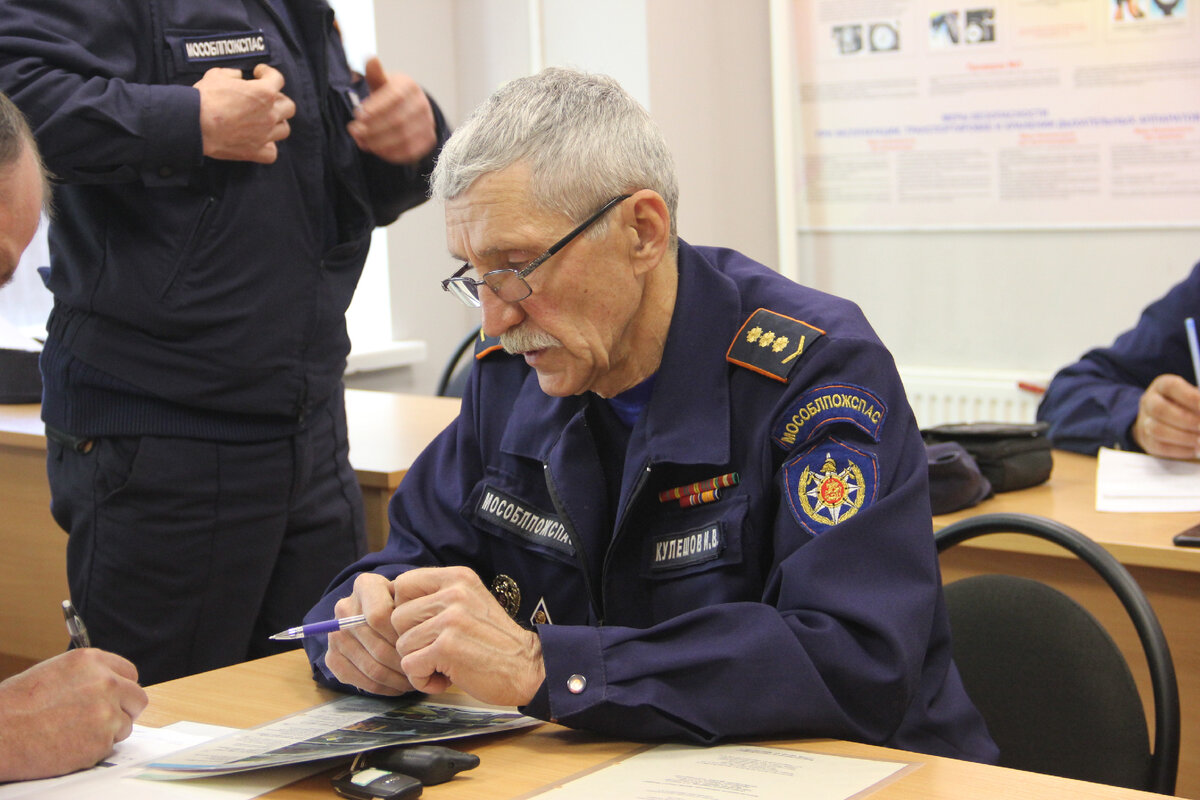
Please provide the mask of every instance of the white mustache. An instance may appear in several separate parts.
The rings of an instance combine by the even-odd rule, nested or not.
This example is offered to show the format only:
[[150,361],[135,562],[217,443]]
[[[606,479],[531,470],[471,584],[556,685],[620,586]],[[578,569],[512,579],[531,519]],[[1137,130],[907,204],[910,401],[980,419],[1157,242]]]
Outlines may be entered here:
[[561,342],[555,337],[545,332],[529,331],[519,328],[504,332],[500,337],[500,344],[508,354],[520,354],[525,352],[561,346]]

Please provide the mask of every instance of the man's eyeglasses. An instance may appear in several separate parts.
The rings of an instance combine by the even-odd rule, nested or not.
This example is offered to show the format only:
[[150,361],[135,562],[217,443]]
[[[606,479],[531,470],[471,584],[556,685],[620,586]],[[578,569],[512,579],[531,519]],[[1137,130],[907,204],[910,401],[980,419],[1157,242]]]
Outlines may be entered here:
[[527,298],[533,293],[525,279],[531,272],[554,255],[598,220],[608,211],[631,195],[622,195],[613,198],[569,233],[519,270],[511,268],[493,270],[484,274],[479,281],[463,275],[473,267],[467,262],[451,277],[442,281],[442,289],[451,293],[469,307],[480,308],[479,286],[486,285],[504,302],[518,302]]

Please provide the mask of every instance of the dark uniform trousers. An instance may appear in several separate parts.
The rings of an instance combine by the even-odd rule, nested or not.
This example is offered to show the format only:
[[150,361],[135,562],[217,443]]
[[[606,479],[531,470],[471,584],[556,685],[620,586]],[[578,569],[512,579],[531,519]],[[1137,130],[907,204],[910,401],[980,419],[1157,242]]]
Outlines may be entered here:
[[267,441],[242,443],[145,436],[108,437],[72,442],[52,431],[48,436],[48,465],[54,518],[69,534],[67,557],[71,596],[86,621],[93,645],[124,655],[136,665],[145,685],[274,653],[295,645],[271,642],[268,635],[298,623],[340,569],[366,552],[362,494],[349,460],[344,400],[340,393],[297,435]]

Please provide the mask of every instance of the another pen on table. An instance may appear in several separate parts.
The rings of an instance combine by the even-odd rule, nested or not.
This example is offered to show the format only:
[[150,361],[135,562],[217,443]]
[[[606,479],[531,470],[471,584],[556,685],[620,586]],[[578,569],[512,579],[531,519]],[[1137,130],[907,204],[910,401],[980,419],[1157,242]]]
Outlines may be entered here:
[[1197,333],[1195,320],[1192,316],[1184,319],[1184,321],[1193,369],[1194,377],[1196,384],[1200,387],[1200,343],[1197,338]]
[[90,647],[90,639],[84,622],[70,600],[63,600],[62,607],[64,618],[72,646],[76,648],[83,648]]
[[290,628],[270,636],[271,640],[293,640],[366,624],[365,614],[346,617],[321,621]]

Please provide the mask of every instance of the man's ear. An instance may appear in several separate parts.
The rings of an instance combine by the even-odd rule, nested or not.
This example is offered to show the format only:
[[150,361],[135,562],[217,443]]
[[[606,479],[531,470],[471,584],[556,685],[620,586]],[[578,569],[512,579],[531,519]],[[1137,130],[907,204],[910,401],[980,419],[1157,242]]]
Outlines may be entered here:
[[670,214],[663,197],[653,190],[644,189],[635,192],[627,202],[628,208],[623,221],[632,227],[634,236],[632,253],[635,269],[639,274],[649,271],[662,261],[668,250],[670,239]]

